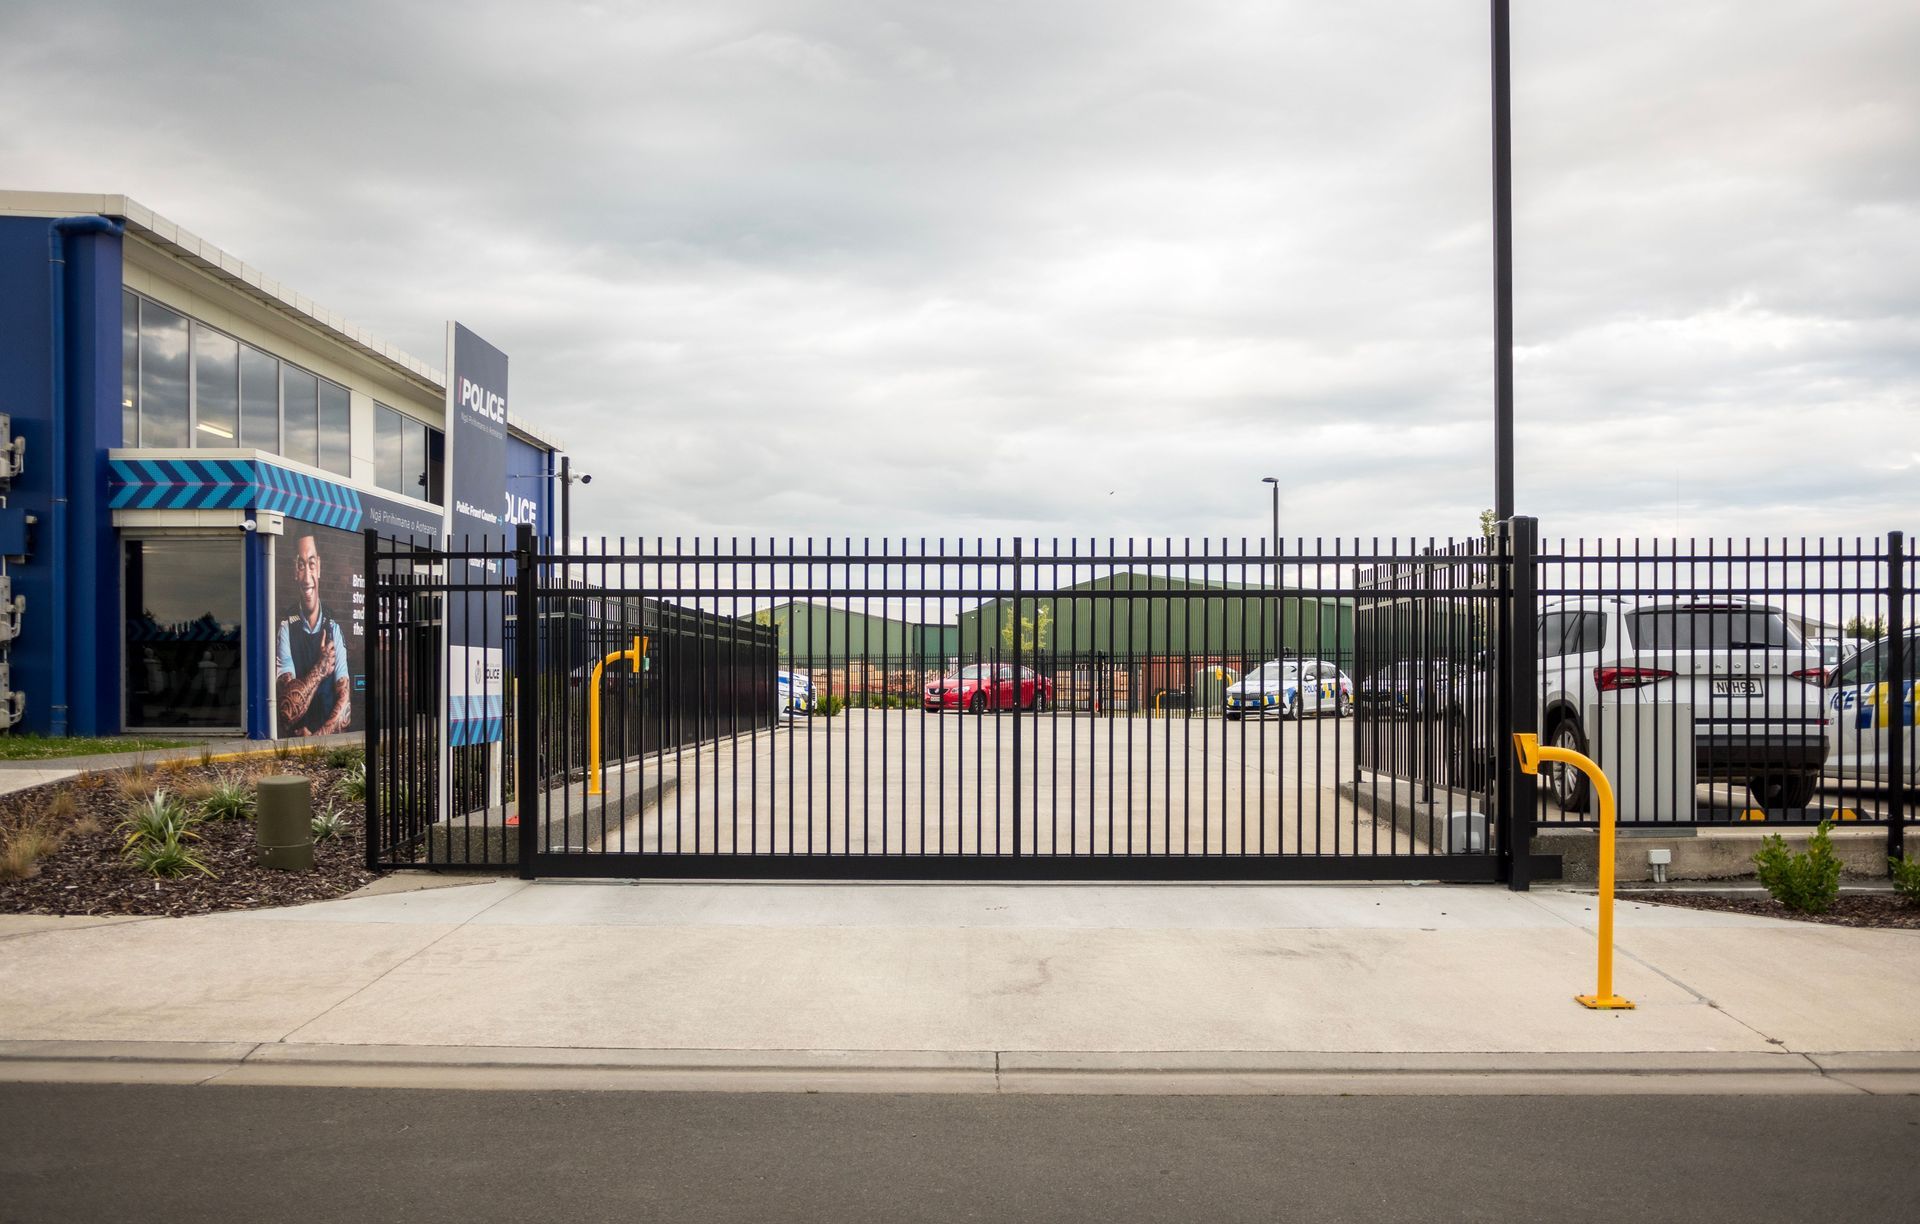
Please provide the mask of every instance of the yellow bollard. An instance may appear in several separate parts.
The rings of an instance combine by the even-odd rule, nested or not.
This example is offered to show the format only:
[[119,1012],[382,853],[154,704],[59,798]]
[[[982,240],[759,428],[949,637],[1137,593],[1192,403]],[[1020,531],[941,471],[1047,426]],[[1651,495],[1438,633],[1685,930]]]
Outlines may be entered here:
[[608,663],[627,661],[637,670],[643,669],[648,639],[643,636],[635,636],[632,648],[607,654],[593,669],[589,697],[589,762],[587,795],[598,795],[602,793],[600,776],[601,746],[601,714],[600,687],[604,669]]
[[1522,771],[1530,775],[1537,774],[1542,761],[1560,762],[1579,768],[1589,779],[1600,804],[1599,863],[1598,985],[1596,994],[1575,996],[1577,1002],[1590,1009],[1634,1009],[1635,1003],[1612,993],[1613,910],[1615,879],[1615,799],[1609,781],[1596,763],[1584,755],[1567,749],[1540,746],[1537,735],[1516,733],[1513,738]]

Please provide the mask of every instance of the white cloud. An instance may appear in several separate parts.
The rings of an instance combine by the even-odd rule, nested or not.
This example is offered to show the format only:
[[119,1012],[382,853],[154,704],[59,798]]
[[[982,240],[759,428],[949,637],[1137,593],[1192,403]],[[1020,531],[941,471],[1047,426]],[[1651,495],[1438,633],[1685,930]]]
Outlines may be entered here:
[[[1471,533],[1491,495],[1491,279],[1485,8],[1359,4],[862,5],[795,2],[657,5],[252,6],[244,23],[220,7],[83,4],[14,9],[0,29],[0,158],[16,186],[126,192],[436,364],[443,318],[457,316],[512,354],[515,409],[552,425],[597,478],[576,500],[576,520],[597,533],[1263,535],[1267,473],[1287,475],[1286,522],[1309,536]],[[1554,534],[1878,532],[1912,517],[1911,458],[1920,445],[1920,90],[1910,64],[1920,19],[1910,4],[1815,4],[1558,3],[1515,6],[1515,156],[1520,502]]]

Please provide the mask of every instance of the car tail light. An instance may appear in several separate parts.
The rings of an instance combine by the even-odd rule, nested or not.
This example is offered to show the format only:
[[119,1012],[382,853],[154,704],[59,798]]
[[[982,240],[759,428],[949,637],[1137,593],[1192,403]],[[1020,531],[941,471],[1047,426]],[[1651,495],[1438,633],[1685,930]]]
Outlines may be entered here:
[[1823,687],[1828,683],[1829,675],[1828,670],[1823,667],[1811,667],[1790,672],[1790,677],[1812,685]]
[[1594,681],[1601,692],[1608,692],[1635,688],[1676,677],[1676,672],[1667,669],[1632,667],[1598,667],[1594,669]]

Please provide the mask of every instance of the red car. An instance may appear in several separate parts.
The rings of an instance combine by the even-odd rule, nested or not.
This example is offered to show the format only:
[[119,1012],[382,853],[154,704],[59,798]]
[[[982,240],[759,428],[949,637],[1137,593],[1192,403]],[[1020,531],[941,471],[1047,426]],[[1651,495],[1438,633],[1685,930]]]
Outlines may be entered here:
[[1018,682],[1015,667],[1009,664],[978,664],[966,666],[928,685],[923,695],[923,707],[928,713],[951,709],[979,713],[984,711],[1016,708],[1037,711],[1045,710],[1052,701],[1053,688],[1050,680],[1023,666],[1018,669]]

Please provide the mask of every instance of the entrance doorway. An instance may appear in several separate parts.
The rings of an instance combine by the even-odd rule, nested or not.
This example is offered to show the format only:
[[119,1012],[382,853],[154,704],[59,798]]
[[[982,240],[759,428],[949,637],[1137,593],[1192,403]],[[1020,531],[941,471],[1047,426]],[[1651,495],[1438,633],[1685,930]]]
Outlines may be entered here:
[[124,541],[125,643],[124,667],[125,725],[131,729],[239,729],[243,722],[243,556],[239,539],[164,537]]

